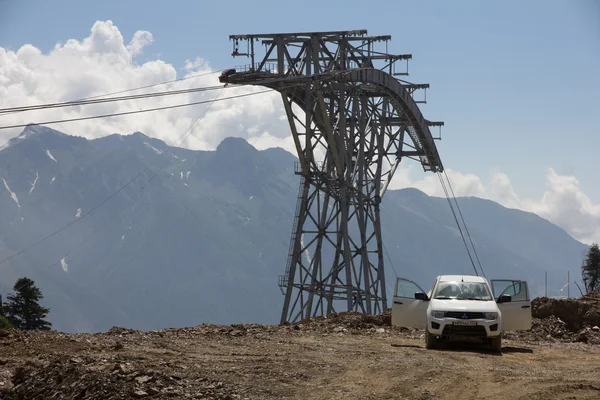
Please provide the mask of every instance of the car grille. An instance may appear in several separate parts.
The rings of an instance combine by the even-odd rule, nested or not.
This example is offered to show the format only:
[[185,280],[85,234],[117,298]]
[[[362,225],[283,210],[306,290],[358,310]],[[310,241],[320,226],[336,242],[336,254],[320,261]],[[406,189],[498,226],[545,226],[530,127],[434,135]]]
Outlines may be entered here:
[[484,319],[484,313],[480,312],[473,312],[447,311],[445,315],[447,318],[466,319]]
[[446,325],[441,335],[461,335],[486,336],[486,332],[485,327],[480,325],[476,326],[447,325]]

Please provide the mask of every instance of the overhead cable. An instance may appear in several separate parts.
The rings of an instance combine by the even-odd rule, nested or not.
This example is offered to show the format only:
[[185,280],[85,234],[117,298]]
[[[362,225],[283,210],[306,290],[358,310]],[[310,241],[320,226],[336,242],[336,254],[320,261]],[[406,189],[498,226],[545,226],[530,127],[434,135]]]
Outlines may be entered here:
[[[153,84],[118,91],[114,92],[91,96],[86,97],[70,101],[73,102],[78,102],[110,96],[148,88],[154,87],[177,82],[209,75],[220,72],[222,70],[199,74],[195,74],[185,77]],[[4,112],[0,114],[0,118],[6,115],[12,114],[21,111],[11,111],[9,112]]]
[[476,259],[483,276],[485,277],[485,273],[484,271],[477,252],[472,239],[465,220],[464,218],[458,202],[454,193],[451,183],[447,174],[444,169],[444,173],[453,198],[457,208],[459,212],[460,217],[463,222],[467,236],[468,237]]
[[[0,108],[0,116],[18,112],[33,111],[45,109],[60,108],[123,101],[167,96],[217,90],[223,88],[236,88],[237,86],[231,86],[215,85],[213,86],[190,88],[166,91],[114,97],[106,97],[111,94],[90,97],[72,101],[38,104],[21,106],[4,108]],[[287,76],[281,77],[276,76],[275,77],[252,81],[254,85],[261,85],[285,81],[298,80],[299,78],[295,76]],[[322,81],[325,77],[334,75],[333,71],[311,77],[312,81]],[[190,103],[191,106],[199,103]],[[117,94],[122,92],[116,92],[112,94]],[[129,91],[138,89],[138,88],[129,90]]]
[[215,90],[223,88],[223,85],[213,85],[215,86],[193,88],[141,94],[115,97],[107,97],[96,99],[90,99],[73,101],[56,103],[50,103],[15,107],[0,109],[0,114],[5,113],[19,112],[45,109],[69,107],[112,102],[159,97],[200,92]]
[[444,182],[440,173],[437,173],[439,179],[445,194],[452,213],[453,215],[461,236],[473,268],[477,276],[479,275],[474,261],[468,246],[464,235],[461,227],[456,213],[453,206],[452,202],[451,202],[449,193],[445,183]]
[[[48,125],[61,123],[78,121],[119,116],[136,114],[176,108],[187,107],[195,105],[211,103],[215,101],[222,101],[256,95],[272,91],[270,89],[262,91],[226,97],[216,100],[206,100],[182,104],[158,107],[146,109],[131,111],[98,115],[92,116],[71,118],[67,119],[52,120],[34,123],[33,125]],[[7,129],[25,127],[33,124],[29,123],[27,124],[20,124],[0,126],[0,130]]]

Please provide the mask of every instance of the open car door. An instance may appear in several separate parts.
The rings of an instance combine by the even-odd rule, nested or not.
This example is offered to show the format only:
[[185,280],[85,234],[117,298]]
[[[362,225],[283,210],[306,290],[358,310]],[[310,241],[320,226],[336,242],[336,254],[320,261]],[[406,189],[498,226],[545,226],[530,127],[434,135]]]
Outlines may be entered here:
[[[499,309],[502,315],[502,322],[501,331],[507,331],[530,330],[532,321],[531,303],[529,295],[527,282],[515,280],[492,280],[492,290]],[[501,297],[507,298],[504,295],[510,296],[510,301],[502,302]]]
[[394,293],[392,309],[392,325],[396,326],[409,327],[423,329],[426,327],[428,300],[415,299],[415,292],[425,293],[415,282],[402,278],[397,278]]

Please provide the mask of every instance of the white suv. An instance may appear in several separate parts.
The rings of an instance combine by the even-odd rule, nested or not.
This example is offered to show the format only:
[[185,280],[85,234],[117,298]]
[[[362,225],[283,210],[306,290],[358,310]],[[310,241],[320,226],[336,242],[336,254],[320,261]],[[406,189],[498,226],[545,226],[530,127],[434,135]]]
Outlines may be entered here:
[[456,340],[488,342],[495,351],[501,351],[501,331],[531,330],[531,304],[528,291],[527,282],[516,280],[492,280],[492,286],[484,277],[461,275],[446,275],[437,277],[430,291],[426,294],[415,282],[401,278],[397,278],[392,309],[392,325],[425,329],[426,349],[434,348],[438,340]]

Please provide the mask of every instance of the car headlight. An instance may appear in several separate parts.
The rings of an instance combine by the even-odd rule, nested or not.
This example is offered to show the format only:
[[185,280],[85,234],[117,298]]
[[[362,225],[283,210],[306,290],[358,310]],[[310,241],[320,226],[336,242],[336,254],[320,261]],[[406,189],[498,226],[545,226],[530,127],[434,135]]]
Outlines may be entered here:
[[437,311],[431,310],[431,311],[430,315],[435,318],[444,318],[445,316],[445,311]]
[[496,312],[487,312],[489,313],[485,313],[485,318],[488,320],[496,320],[498,317],[498,313]]

